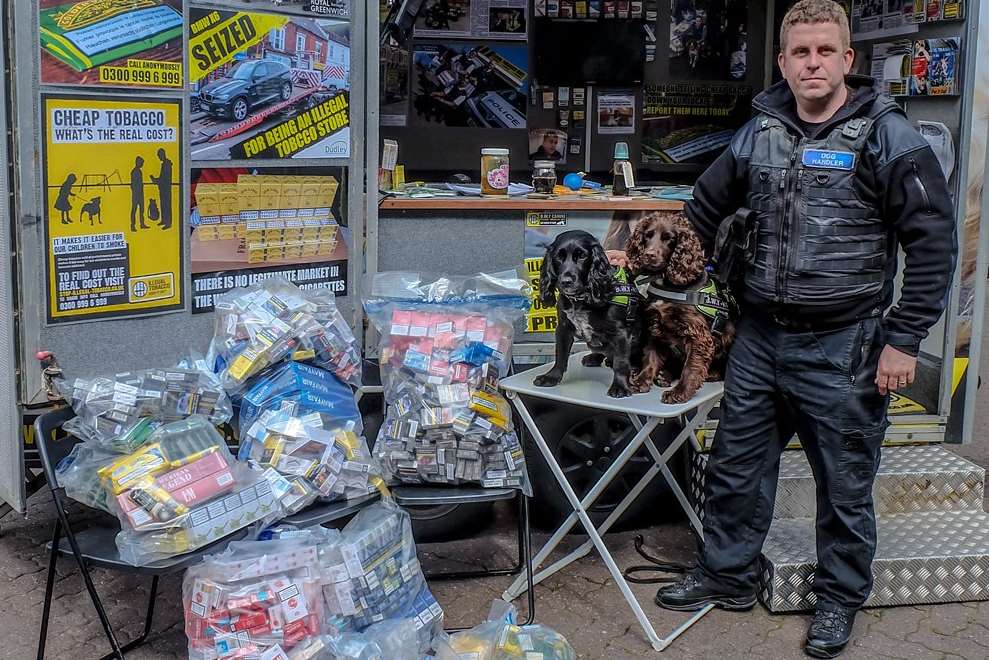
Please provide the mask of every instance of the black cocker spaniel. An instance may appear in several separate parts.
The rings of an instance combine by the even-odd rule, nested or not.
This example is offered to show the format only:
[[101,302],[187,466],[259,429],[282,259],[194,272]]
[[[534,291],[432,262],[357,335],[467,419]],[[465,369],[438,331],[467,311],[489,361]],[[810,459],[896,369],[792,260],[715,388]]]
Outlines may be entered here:
[[600,366],[606,358],[615,374],[607,395],[618,398],[629,396],[633,390],[629,382],[637,367],[643,322],[640,302],[634,288],[616,278],[616,270],[610,265],[603,247],[589,232],[576,230],[560,234],[546,250],[540,281],[540,302],[547,307],[556,304],[558,322],[556,330],[555,363],[551,370],[535,379],[534,384],[541,387],[555,386],[562,381],[575,337],[585,341],[592,352],[583,359],[584,366]]

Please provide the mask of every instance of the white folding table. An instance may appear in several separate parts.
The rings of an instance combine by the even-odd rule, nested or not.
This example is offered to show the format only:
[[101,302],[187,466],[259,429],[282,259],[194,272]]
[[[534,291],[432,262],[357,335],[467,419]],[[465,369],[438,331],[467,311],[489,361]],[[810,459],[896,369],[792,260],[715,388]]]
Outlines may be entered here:
[[[579,520],[590,537],[585,543],[548,567],[536,573],[532,583],[537,583],[590,553],[592,548],[596,548],[654,648],[660,652],[714,607],[710,606],[698,611],[664,638],[657,634],[601,538],[658,474],[663,475],[698,534],[702,533],[701,523],[667,465],[682,445],[689,440],[699,449],[695,433],[722,397],[722,383],[706,383],[691,400],[683,404],[671,405],[661,402],[663,389],[655,387],[648,393],[617,399],[606,395],[614,374],[608,367],[584,367],[580,361],[585,353],[571,355],[563,381],[556,387],[538,387],[533,384],[534,379],[552,367],[548,364],[522,372],[502,380],[500,384],[515,407],[574,510],[532,560],[534,571],[544,562]],[[638,431],[598,481],[581,500],[575,493],[523,401],[520,395],[563,402],[627,415]],[[644,445],[655,462],[602,524],[596,529],[586,511],[614,479],[630,459]],[[649,436],[658,425],[673,419],[681,419],[684,427],[666,449],[661,453]],[[520,576],[504,593],[503,598],[509,602],[527,590],[526,580]]]

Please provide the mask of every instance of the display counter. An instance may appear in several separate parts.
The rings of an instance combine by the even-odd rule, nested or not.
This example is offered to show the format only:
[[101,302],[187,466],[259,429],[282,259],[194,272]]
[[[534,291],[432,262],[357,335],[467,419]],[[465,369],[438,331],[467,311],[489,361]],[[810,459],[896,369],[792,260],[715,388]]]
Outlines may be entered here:
[[661,211],[677,211],[683,209],[683,202],[679,201],[657,199],[649,197],[624,197],[575,196],[546,199],[532,199],[525,197],[507,197],[503,199],[475,197],[425,198],[384,198],[378,207],[383,211],[449,211],[453,210],[474,211]]

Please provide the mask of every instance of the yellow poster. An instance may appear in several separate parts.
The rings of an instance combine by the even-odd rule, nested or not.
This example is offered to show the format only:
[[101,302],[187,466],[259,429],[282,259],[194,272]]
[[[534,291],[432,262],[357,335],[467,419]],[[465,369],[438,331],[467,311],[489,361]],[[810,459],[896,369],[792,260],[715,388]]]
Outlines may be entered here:
[[527,332],[533,333],[540,332],[554,332],[557,321],[557,312],[555,307],[544,307],[539,299],[539,287],[543,258],[525,258],[525,265],[527,278],[531,287],[531,305],[527,317]]
[[[260,42],[268,35],[269,31],[284,27],[289,21],[289,17],[272,14],[197,9],[192,12],[189,27],[189,77],[192,82],[198,81]],[[281,48],[285,48],[287,35],[280,33]]]
[[183,308],[182,267],[183,243],[181,193],[182,188],[181,101],[131,97],[112,100],[54,94],[43,97],[46,256],[48,284],[48,319],[50,323],[93,318],[107,318]]

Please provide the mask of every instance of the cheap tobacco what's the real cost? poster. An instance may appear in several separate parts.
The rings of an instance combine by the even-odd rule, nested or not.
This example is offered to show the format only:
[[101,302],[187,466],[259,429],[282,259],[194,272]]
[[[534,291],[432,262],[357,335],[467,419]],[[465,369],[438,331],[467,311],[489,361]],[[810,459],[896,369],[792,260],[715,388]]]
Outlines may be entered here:
[[182,186],[181,117],[180,101],[132,97],[112,99],[56,94],[43,96],[46,261],[48,285],[48,321],[54,323],[92,318],[111,318],[183,308],[182,263],[183,247],[181,193]]

